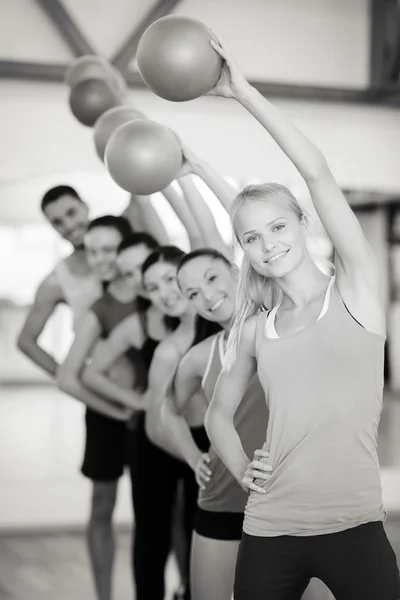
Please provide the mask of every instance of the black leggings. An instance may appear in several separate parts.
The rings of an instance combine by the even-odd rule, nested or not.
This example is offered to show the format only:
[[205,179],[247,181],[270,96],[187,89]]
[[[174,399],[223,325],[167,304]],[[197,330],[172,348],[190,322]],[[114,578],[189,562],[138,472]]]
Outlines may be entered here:
[[306,537],[287,536],[273,537],[260,537],[244,534],[240,545],[236,571],[234,600],[300,600],[311,578],[316,577],[325,583],[337,600],[396,600],[400,599],[399,574],[395,555],[387,538],[381,522],[373,522],[338,533]]
[[133,549],[133,560],[137,600],[164,600],[164,575],[167,558],[171,550],[172,524],[175,500],[179,481],[184,483],[184,526],[187,533],[189,547],[193,528],[198,489],[193,472],[187,465],[171,457],[149,441],[145,432],[144,420],[141,419],[135,429],[133,454],[130,467],[132,483],[132,494],[135,517],[135,525]]

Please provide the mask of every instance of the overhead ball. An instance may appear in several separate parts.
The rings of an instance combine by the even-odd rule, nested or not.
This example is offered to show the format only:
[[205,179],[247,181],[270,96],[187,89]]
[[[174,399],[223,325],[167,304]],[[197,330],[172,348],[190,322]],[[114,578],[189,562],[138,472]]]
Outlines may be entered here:
[[126,83],[120,71],[104,58],[97,55],[85,55],[74,60],[69,66],[66,72],[65,79],[66,84],[71,88],[84,81],[90,79],[100,79],[109,82],[118,92],[126,94]]
[[209,30],[202,22],[182,16],[172,15],[157,20],[145,31],[139,43],[137,53],[137,62],[139,71],[143,80],[150,89],[162,98],[173,101],[186,101],[194,99],[210,91],[219,80],[222,67],[222,58],[210,45],[211,34]]
[[112,134],[122,125],[136,119],[145,119],[145,117],[142,113],[131,107],[127,106],[118,106],[107,111],[99,117],[94,126],[94,140],[97,153],[100,159],[104,162],[105,149]]
[[69,104],[72,112],[79,122],[86,126],[93,126],[99,117],[108,110],[120,104],[122,100],[119,93],[107,82],[99,79],[89,79],[79,83],[72,88],[69,99]]
[[105,158],[106,166],[113,180],[122,188],[134,194],[147,195],[161,191],[171,183],[177,176],[181,167],[183,158],[180,144],[174,133],[168,128],[151,120],[134,120],[118,128],[112,135],[106,147]]
[[115,76],[112,66],[107,60],[100,56],[94,55],[85,55],[74,60],[68,67],[65,77],[66,84],[71,88],[88,79],[99,79],[111,82]]

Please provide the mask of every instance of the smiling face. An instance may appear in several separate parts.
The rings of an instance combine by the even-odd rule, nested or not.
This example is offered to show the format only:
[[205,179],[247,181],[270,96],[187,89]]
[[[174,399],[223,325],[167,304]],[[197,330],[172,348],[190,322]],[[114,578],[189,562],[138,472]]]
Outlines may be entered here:
[[49,222],[62,238],[69,242],[76,248],[82,248],[84,243],[84,239],[88,224],[88,206],[73,195],[66,194],[61,196],[46,206],[43,211]]
[[116,260],[118,247],[122,239],[121,233],[112,227],[101,227],[100,226],[92,229],[86,233],[84,241],[87,260],[91,270],[100,281],[112,281],[117,276],[118,272]]
[[120,252],[117,258],[117,265],[121,275],[132,289],[136,291],[137,294],[143,294],[144,291],[142,287],[142,267],[145,261],[152,252],[153,250],[149,248],[143,243],[137,245],[128,247]]
[[183,265],[179,271],[178,278],[180,286],[185,296],[198,314],[207,320],[223,324],[229,323],[234,313],[236,294],[238,270],[234,265],[230,266],[221,259],[205,255],[194,258]]
[[166,262],[160,261],[151,265],[145,272],[143,276],[143,285],[148,297],[152,304],[158,308],[164,315],[172,317],[180,317],[188,308],[188,302],[180,290],[177,280],[177,265]]
[[264,199],[249,199],[237,210],[234,220],[235,231],[246,257],[252,266],[257,272],[265,277],[278,278],[285,276],[297,268],[302,261],[308,254],[305,237],[307,222],[305,217],[301,218],[294,212],[289,203],[279,195]]

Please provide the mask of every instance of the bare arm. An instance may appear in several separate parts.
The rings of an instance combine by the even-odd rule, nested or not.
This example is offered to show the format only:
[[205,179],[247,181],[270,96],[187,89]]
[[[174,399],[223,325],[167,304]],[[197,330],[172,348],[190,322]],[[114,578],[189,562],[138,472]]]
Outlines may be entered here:
[[222,177],[210,164],[203,160],[194,163],[192,167],[192,172],[203,180],[214,194],[225,209],[229,214],[232,206],[233,201],[237,194],[237,190]]
[[140,228],[132,222],[133,229],[137,231],[141,229],[152,235],[157,240],[160,245],[165,245],[170,243],[170,239],[158,213],[153,206],[149,196],[132,196],[130,204],[134,207],[139,215],[141,224]]
[[146,432],[151,441],[172,455],[177,458],[182,459],[181,455],[165,430],[162,421],[162,406],[169,394],[174,376],[180,357],[178,352],[174,345],[170,343],[170,340],[164,340],[157,348],[154,354],[149,373],[149,380],[147,393],[148,405],[146,416]]
[[224,242],[216,224],[213,214],[195,184],[192,177],[189,175],[179,179],[179,183],[182,189],[184,196],[197,223],[201,233],[204,242],[203,246],[214,248],[227,256],[229,260],[232,259],[231,253]]
[[119,420],[126,420],[129,416],[127,411],[113,405],[102,397],[92,392],[83,386],[80,379],[80,375],[86,359],[93,348],[95,343],[99,339],[100,331],[100,326],[96,317],[93,312],[89,311],[83,319],[67,357],[57,372],[57,383],[59,388],[63,391],[91,408],[104,415]]
[[191,468],[195,470],[202,454],[195,442],[187,422],[182,415],[189,401],[201,385],[201,379],[206,367],[210,346],[209,338],[194,347],[185,355],[181,361],[177,370],[174,382],[174,394],[169,396],[162,402],[161,411],[161,419],[168,434],[178,451],[184,458]]
[[163,194],[179,219],[181,221],[187,232],[189,239],[191,251],[204,246],[204,244],[200,229],[196,222],[195,218],[187,205],[184,197],[181,197],[179,193],[170,185],[162,191]]
[[143,334],[140,320],[135,313],[126,318],[114,328],[103,344],[101,351],[95,354],[90,362],[83,371],[82,378],[83,383],[91,390],[107,398],[112,401],[120,403],[129,408],[136,410],[143,410],[145,407],[145,399],[144,395],[132,389],[127,388],[112,379],[108,374],[111,368],[120,357],[124,355],[132,347],[141,348],[143,341]]
[[234,426],[234,417],[237,409],[250,382],[256,371],[255,350],[256,317],[252,317],[244,324],[236,361],[229,372],[223,371],[218,380],[211,403],[206,414],[205,425],[210,441],[223,462],[241,485],[245,472],[250,461],[244,452],[242,444]]
[[55,377],[59,366],[56,360],[47,352],[38,345],[37,341],[47,322],[59,303],[63,301],[63,297],[61,289],[54,274],[50,274],[39,286],[33,304],[30,308],[24,324],[18,338],[17,345],[20,351],[33,361],[37,365],[53,377]]
[[295,166],[307,184],[316,210],[334,246],[337,259],[337,286],[350,311],[366,328],[378,333],[385,333],[384,313],[381,297],[379,272],[376,259],[357,219],[335,180],[321,151],[286,118],[283,113],[266,99],[246,81],[226,49],[212,42],[213,46],[225,60],[221,80],[214,89],[214,93],[234,98],[257,119]]

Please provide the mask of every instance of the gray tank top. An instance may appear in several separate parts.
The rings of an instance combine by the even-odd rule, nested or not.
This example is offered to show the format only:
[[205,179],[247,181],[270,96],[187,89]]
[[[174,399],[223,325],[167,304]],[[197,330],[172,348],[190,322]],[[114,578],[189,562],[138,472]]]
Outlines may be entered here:
[[96,300],[101,297],[103,293],[101,283],[91,274],[83,276],[79,276],[72,273],[69,268],[66,259],[57,264],[53,272],[61,288],[65,301],[70,307],[73,314],[74,330],[76,330],[77,324],[80,319]]
[[384,520],[386,515],[382,503],[380,473],[376,447],[378,425],[382,408],[384,337],[369,332],[356,322],[346,308],[335,285],[328,287],[329,303],[325,315],[307,329],[291,336],[269,338],[266,333],[267,320],[265,312],[259,316],[257,325],[256,352],[260,382],[267,392],[270,416],[264,448],[270,453],[269,463],[274,468],[268,482],[260,482],[268,493],[262,494],[251,491],[245,513],[244,532],[257,536],[278,536],[285,535],[304,536],[335,533],[369,522]]
[[[248,495],[238,483],[216,453],[212,446],[209,450],[210,461],[209,465],[212,472],[212,476],[205,489],[199,491],[198,505],[204,510],[218,512],[231,512],[240,513],[244,512]],[[265,439],[265,433],[268,421],[268,412],[264,396],[264,392],[256,375],[251,382],[237,410],[235,417],[235,426],[247,456],[252,460],[255,450],[261,447]],[[224,352],[224,331],[214,337],[208,363],[202,383],[208,405],[211,401],[217,380],[221,372]]]

